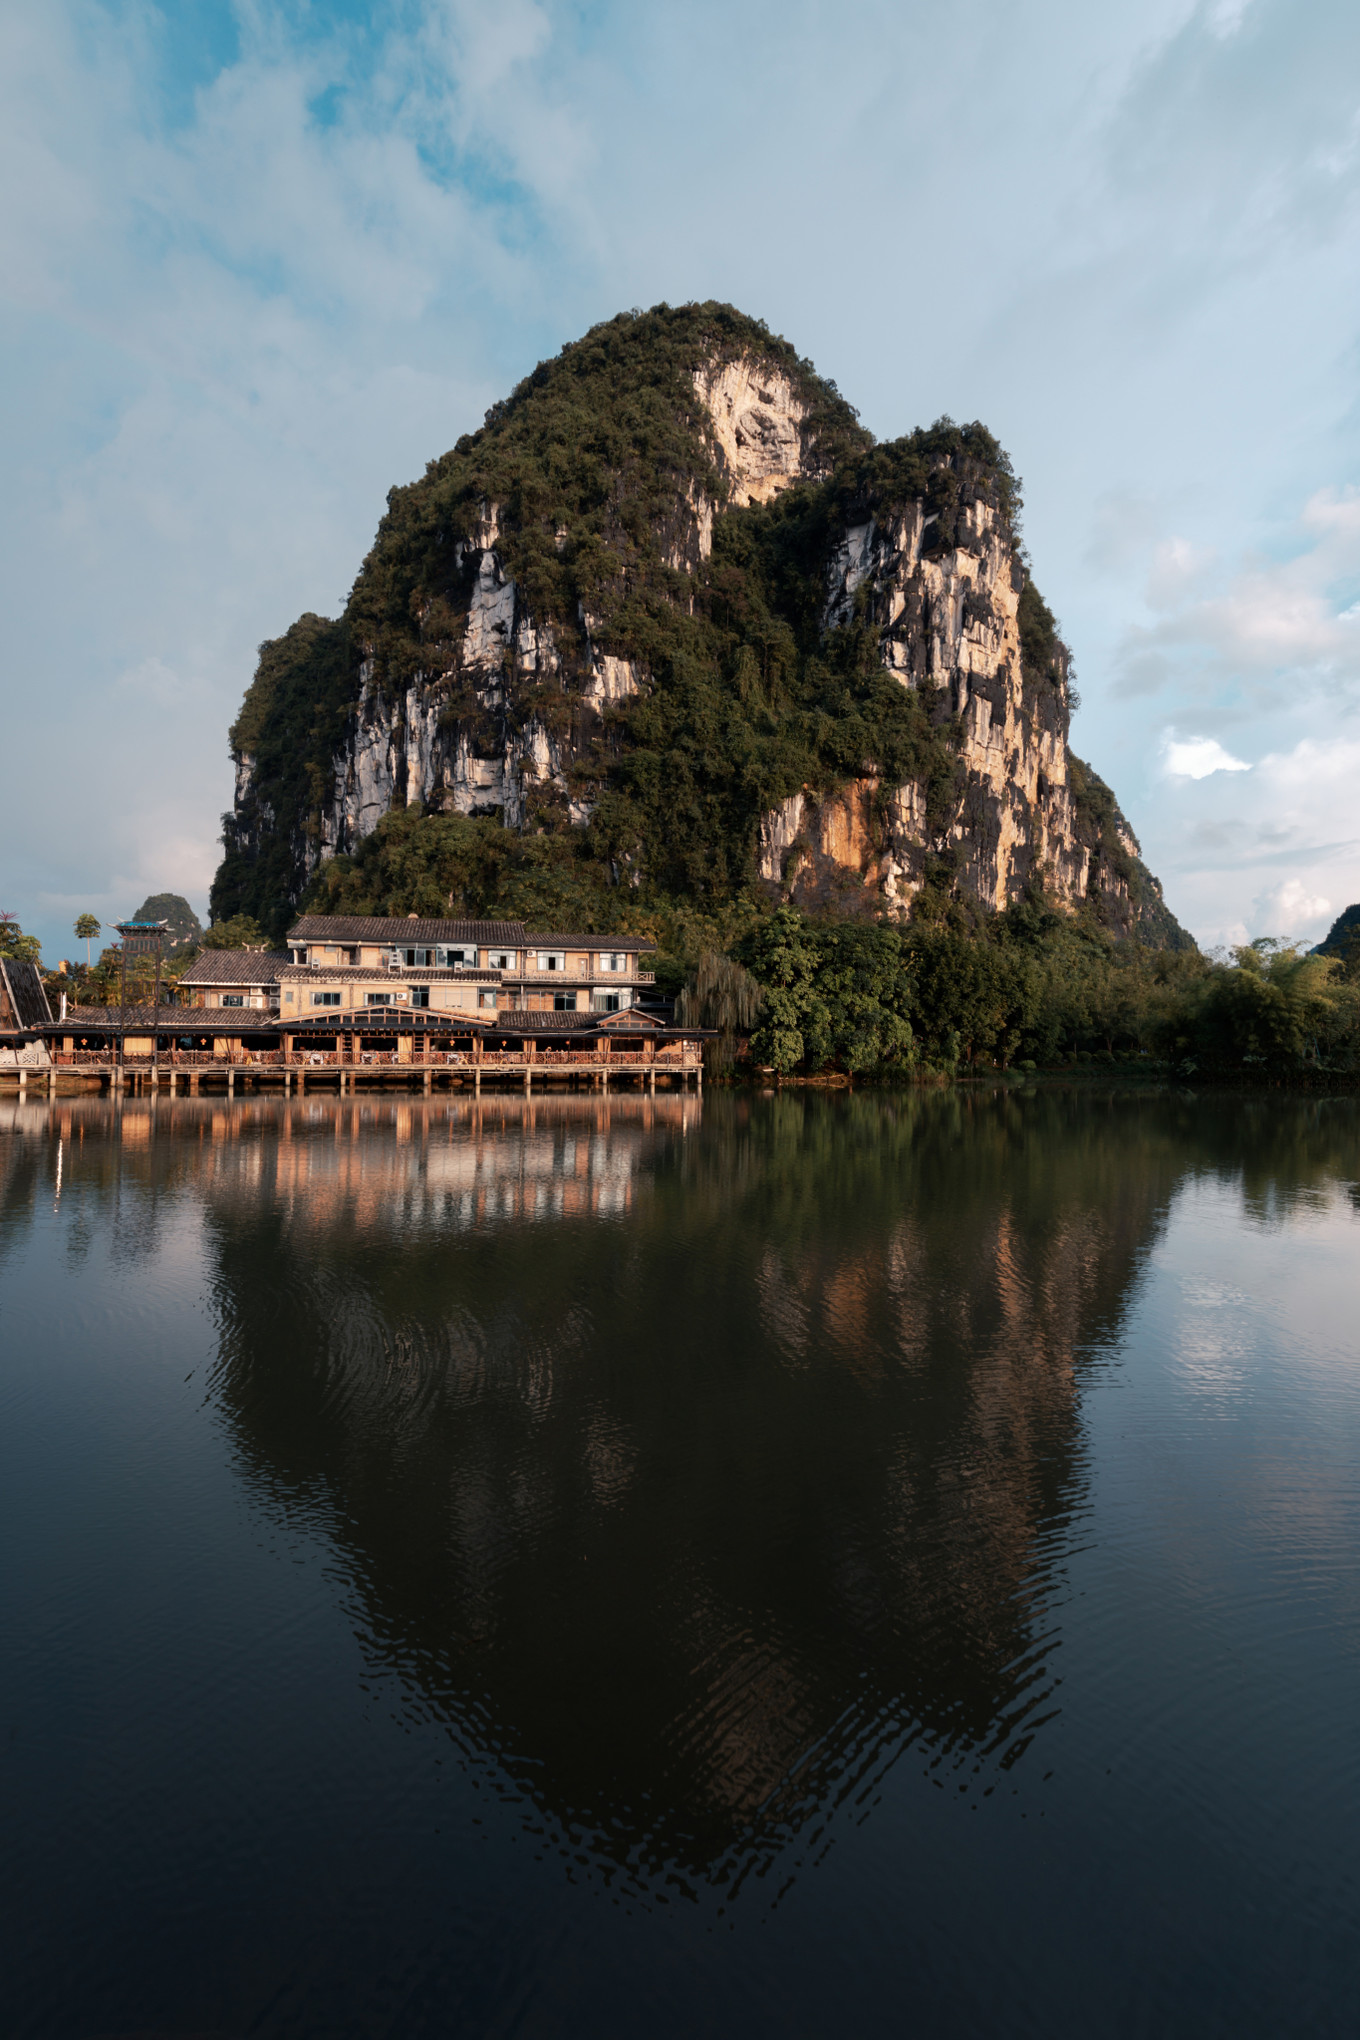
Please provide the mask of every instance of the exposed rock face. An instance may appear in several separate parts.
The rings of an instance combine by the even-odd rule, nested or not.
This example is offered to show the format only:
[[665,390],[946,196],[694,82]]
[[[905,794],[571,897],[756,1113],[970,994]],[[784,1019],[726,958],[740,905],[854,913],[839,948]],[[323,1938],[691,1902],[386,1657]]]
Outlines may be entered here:
[[831,557],[825,614],[828,627],[849,622],[858,602],[879,630],[882,662],[905,688],[929,690],[938,714],[956,721],[959,776],[953,799],[931,826],[924,786],[913,782],[885,789],[871,773],[826,796],[798,793],[764,818],[760,830],[759,875],[801,904],[847,903],[865,889],[894,916],[904,916],[922,884],[928,855],[951,854],[958,881],[974,898],[999,911],[1041,873],[1051,896],[1071,907],[1085,898],[1092,854],[1080,841],[1068,773],[1065,673],[1025,673],[1017,614],[1024,573],[991,507],[981,500],[964,506],[955,546],[929,557],[921,553],[929,522],[919,501],[888,517],[849,525]]
[[735,506],[768,501],[807,471],[802,428],[808,412],[787,377],[744,358],[698,370],[694,384],[709,416],[722,467],[730,478],[730,502]]
[[[1028,580],[1012,535],[1009,464],[982,427],[941,426],[876,450],[837,394],[784,346],[725,307],[696,307],[597,330],[669,353],[606,353],[579,367],[595,335],[540,371],[393,505],[341,623],[308,616],[267,647],[234,737],[236,792],[213,911],[276,915],[327,857],[354,852],[393,808],[498,817],[511,829],[588,827],[636,742],[654,746],[648,799],[603,853],[618,881],[699,888],[755,882],[800,905],[907,918],[924,884],[945,884],[996,911],[1036,887],[1069,911],[1093,902],[1107,926],[1172,941],[1177,932],[1111,794],[1069,753],[1067,655]],[[711,736],[687,754],[690,845],[666,867],[664,791],[677,743],[646,712],[688,690]],[[886,716],[863,667],[837,666],[838,647],[872,641],[870,672],[892,676]],[[817,737],[841,713],[865,731],[863,762]],[[729,832],[718,879],[701,867],[709,827]],[[290,758],[280,733],[309,725],[307,756]],[[773,782],[766,811],[746,797],[764,771]],[[721,727],[737,690],[743,734]],[[731,774],[709,806],[704,774]]]

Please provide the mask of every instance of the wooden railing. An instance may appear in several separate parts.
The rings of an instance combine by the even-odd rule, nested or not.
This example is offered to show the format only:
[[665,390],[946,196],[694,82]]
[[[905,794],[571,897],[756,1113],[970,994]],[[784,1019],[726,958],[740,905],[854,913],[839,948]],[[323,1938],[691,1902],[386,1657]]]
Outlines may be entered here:
[[[123,1067],[140,1072],[152,1069],[202,1071],[337,1068],[391,1068],[416,1071],[427,1068],[492,1069],[507,1067],[537,1069],[593,1067],[619,1069],[696,1067],[702,1059],[699,1043],[685,1042],[660,1045],[652,1055],[643,1049],[595,1048],[587,1049],[485,1050],[479,1058],[472,1051],[430,1050],[405,1058],[393,1051],[361,1051],[356,1057],[333,1050],[234,1050],[224,1053],[202,1050],[166,1049],[152,1055],[123,1055]],[[60,1068],[111,1069],[119,1064],[116,1050],[111,1049],[55,1051],[51,1060]],[[29,1069],[47,1066],[32,1064]]]

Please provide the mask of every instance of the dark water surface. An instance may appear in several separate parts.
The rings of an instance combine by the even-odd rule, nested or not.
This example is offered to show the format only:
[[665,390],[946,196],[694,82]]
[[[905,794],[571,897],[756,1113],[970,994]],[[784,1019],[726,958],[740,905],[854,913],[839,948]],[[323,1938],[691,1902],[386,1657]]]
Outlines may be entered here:
[[95,2035],[1351,2035],[1360,2021],[1360,1115],[1356,1103],[1016,1093],[840,1097],[344,1101],[0,1104],[0,2032],[54,2040]]

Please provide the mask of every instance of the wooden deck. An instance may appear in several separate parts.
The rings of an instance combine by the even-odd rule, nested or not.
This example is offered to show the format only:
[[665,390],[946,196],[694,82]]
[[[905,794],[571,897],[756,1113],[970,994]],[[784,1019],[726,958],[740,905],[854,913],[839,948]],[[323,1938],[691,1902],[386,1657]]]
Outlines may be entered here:
[[339,1050],[237,1051],[230,1054],[175,1049],[120,1061],[113,1049],[57,1052],[48,1064],[0,1068],[0,1088],[17,1088],[21,1094],[57,1093],[74,1079],[82,1090],[92,1082],[117,1094],[167,1090],[171,1095],[274,1090],[288,1096],[323,1089],[346,1093],[369,1089],[435,1090],[467,1089],[478,1095],[485,1086],[532,1090],[561,1085],[607,1090],[619,1084],[644,1088],[702,1088],[702,1051],[698,1041],[623,1049],[610,1042],[604,1049],[581,1050],[539,1048],[461,1052],[437,1050],[405,1056],[393,1051],[363,1051],[353,1060]]

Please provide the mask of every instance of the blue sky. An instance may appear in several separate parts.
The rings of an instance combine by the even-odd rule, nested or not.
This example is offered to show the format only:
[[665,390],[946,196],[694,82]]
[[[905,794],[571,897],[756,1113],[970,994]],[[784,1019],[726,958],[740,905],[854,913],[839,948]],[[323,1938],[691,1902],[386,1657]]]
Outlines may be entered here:
[[416,475],[538,359],[622,307],[717,296],[764,318],[833,377],[883,438],[945,413],[988,422],[1024,477],[1026,535],[1037,579],[1073,646],[1082,698],[1072,741],[1114,786],[1178,915],[1208,944],[1264,933],[1314,938],[1360,891],[1360,303],[1360,8],[1330,0],[1158,0],[1111,9],[1064,0],[616,5],[400,0],[386,8],[317,0],[9,0],[0,15],[0,282],[4,794],[0,804],[0,903],[66,955],[75,913],[125,914],[150,890],[183,890],[202,912],[231,781],[225,738],[262,640],[308,609],[335,614],[372,536],[388,486]]

